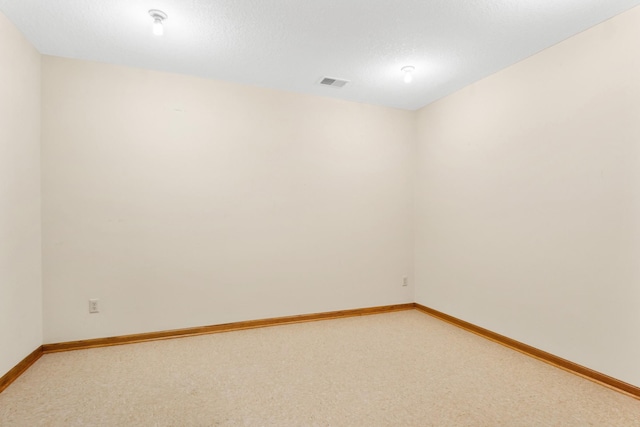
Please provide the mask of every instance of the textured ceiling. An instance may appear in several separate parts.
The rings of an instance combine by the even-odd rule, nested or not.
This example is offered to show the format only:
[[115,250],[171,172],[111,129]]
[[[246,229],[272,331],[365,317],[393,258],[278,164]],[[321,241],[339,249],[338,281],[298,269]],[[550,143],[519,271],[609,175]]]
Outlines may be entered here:
[[[0,9],[25,35],[41,53],[174,72],[317,95],[408,109],[416,109],[639,4],[638,0],[252,0],[0,0]],[[164,37],[155,37],[152,32],[148,9],[160,9],[168,14]],[[317,85],[323,75],[352,81],[342,89]],[[415,65],[414,83],[404,84],[400,68],[405,65]]]

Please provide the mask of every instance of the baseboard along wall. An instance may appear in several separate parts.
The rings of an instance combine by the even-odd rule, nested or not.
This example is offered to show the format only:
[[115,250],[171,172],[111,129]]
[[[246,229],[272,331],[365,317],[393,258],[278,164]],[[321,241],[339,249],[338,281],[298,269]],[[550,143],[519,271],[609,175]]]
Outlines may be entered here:
[[640,388],[604,374],[536,348],[454,317],[414,302],[415,309],[434,317],[485,338],[562,369],[569,372],[598,383],[638,399],[640,399]]
[[223,324],[164,331],[85,340],[74,341],[43,345],[44,354],[49,353],[109,346],[165,339],[178,338],[201,335],[280,325],[358,316],[384,313],[396,311],[410,310],[415,308],[413,303],[403,304],[317,313],[265,319],[245,321]]
[[41,345],[36,349],[0,378],[0,393],[3,391],[21,375],[39,359],[43,354],[43,350]]
[[640,400],[640,388],[528,345],[454,317],[417,303],[401,304],[291,316],[247,321],[173,330],[119,336],[48,344],[40,346],[8,372],[0,378],[0,393],[4,390],[40,358],[43,354],[160,340],[234,331],[288,324],[377,314],[414,309],[443,321],[537,359]]

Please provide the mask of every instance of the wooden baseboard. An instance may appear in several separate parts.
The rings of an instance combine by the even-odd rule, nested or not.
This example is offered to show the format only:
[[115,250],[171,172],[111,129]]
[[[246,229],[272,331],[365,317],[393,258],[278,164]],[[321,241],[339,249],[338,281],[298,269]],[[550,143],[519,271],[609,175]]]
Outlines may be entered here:
[[165,331],[84,340],[49,344],[45,344],[39,347],[12,369],[0,378],[0,393],[4,390],[44,354],[49,353],[110,346],[192,336],[298,323],[376,314],[415,309],[483,337],[520,352],[638,399],[640,399],[640,388],[549,353],[438,311],[417,303],[402,304],[300,315],[223,324]]
[[43,355],[43,351],[42,346],[40,346],[21,361],[13,368],[0,378],[0,393],[3,391],[21,375],[39,359]]
[[598,383],[638,399],[640,399],[640,388],[604,374],[523,343],[483,328],[449,315],[417,303],[414,304],[416,309],[427,314],[478,335],[535,358],[542,361],[567,371]]
[[359,316],[406,310],[411,310],[415,308],[413,303],[402,304],[319,313],[238,322],[207,326],[147,333],[66,342],[42,345],[42,349],[45,354],[49,353],[101,347],[159,340],[208,334],[289,324],[322,320]]

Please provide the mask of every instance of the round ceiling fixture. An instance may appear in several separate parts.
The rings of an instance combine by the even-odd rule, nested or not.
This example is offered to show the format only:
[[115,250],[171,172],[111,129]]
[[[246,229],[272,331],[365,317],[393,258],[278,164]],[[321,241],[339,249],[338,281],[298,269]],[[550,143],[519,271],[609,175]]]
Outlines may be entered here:
[[163,21],[168,18],[167,14],[159,10],[153,9],[149,11],[149,15],[154,19],[153,26],[153,33],[157,36],[162,36],[164,33],[163,25]]
[[412,66],[405,66],[401,68],[401,71],[404,72],[404,82],[408,84],[412,82],[413,80],[413,74],[412,74],[416,67]]

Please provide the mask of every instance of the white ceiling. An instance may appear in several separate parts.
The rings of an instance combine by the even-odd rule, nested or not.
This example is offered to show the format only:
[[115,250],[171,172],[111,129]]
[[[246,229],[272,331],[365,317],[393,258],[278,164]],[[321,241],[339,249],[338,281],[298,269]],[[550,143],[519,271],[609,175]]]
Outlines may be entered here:
[[[248,0],[0,0],[0,9],[43,54],[105,62],[193,75],[291,91],[414,110],[639,4],[638,0]],[[149,9],[161,9],[169,15],[162,38],[152,35]],[[324,76],[347,79],[352,82],[342,89],[320,86],[316,83]],[[400,68],[405,65],[416,66],[414,83],[404,84]]]

